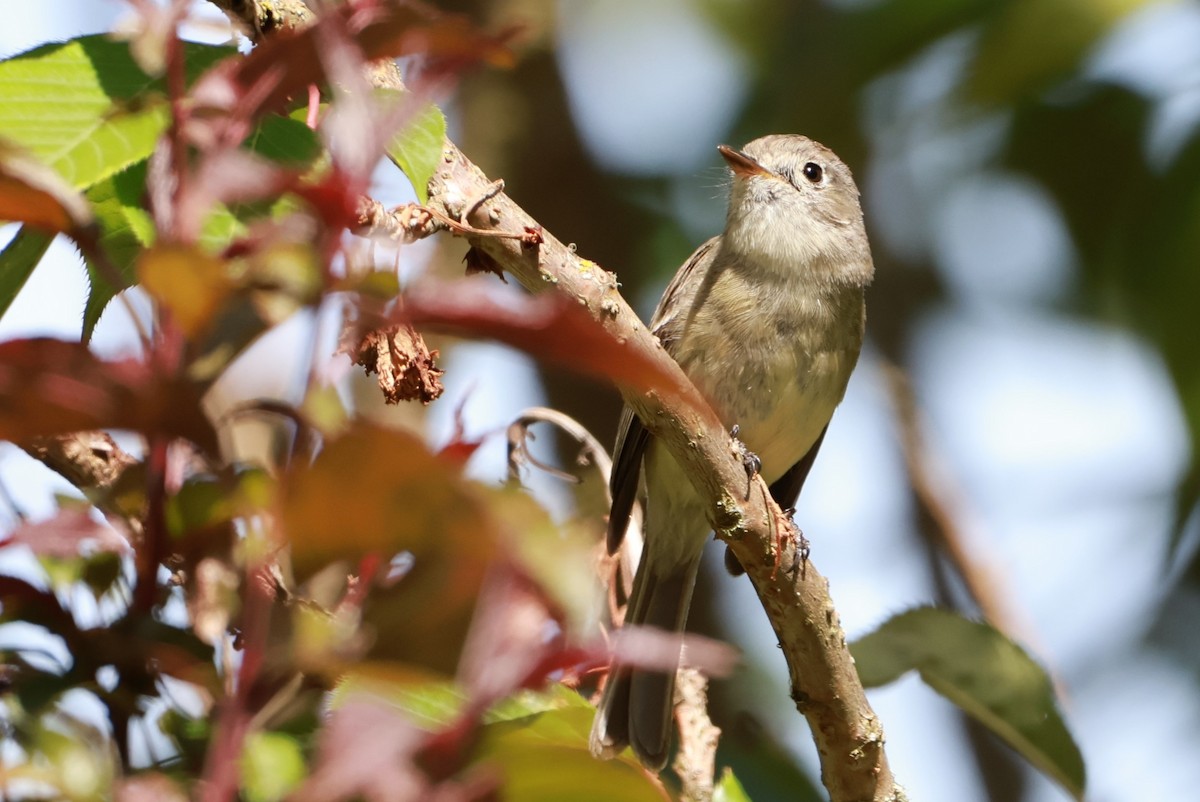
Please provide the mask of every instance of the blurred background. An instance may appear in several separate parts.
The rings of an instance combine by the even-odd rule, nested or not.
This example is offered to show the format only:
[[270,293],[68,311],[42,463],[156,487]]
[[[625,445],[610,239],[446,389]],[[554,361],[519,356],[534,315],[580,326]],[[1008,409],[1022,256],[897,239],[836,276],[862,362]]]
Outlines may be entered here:
[[[722,228],[724,171],[714,146],[777,132],[804,133],[829,145],[853,168],[862,192],[878,275],[868,297],[869,344],[796,512],[852,639],[913,605],[934,602],[980,615],[940,542],[948,528],[958,536],[975,577],[996,601],[990,613],[1052,673],[1088,766],[1091,801],[1187,799],[1200,783],[1200,579],[1197,446],[1200,428],[1200,3],[1126,0],[558,0],[439,2],[490,28],[522,24],[514,70],[478,72],[442,100],[455,142],[549,230],[619,276],[625,296],[648,318],[665,283],[696,245]],[[807,727],[787,700],[785,667],[749,583],[723,575],[717,550],[693,611],[695,627],[738,643],[747,658],[738,675],[716,687],[715,720],[724,728],[723,753],[755,800],[800,798],[819,781]],[[913,677],[870,695],[886,731],[892,768],[913,799],[1039,801],[1067,797]],[[429,408],[394,413],[425,420],[430,441],[445,442],[461,407],[468,435],[489,437],[471,469],[486,481],[504,475],[502,429],[523,407],[541,403],[571,413],[609,444],[620,405],[615,393],[497,346],[441,340],[447,395]],[[0,324],[0,337],[36,332],[78,336],[84,275],[65,246],[34,277]],[[78,34],[109,30],[125,13],[119,2],[42,0],[0,29],[0,56]],[[315,320],[302,316],[264,339],[233,378],[237,395],[286,395],[301,385],[308,361],[280,359]],[[0,478],[29,511],[57,487],[18,451],[2,448]],[[402,274],[459,269],[463,243],[446,239],[402,251]],[[96,348],[119,352],[133,341],[116,304],[97,331]],[[377,196],[388,203],[412,199],[411,191],[391,168],[381,171]],[[572,514],[573,496],[547,479],[534,488],[560,515]],[[229,30],[199,2],[195,36],[221,41]],[[347,387],[364,406],[375,405],[365,384]],[[897,418],[909,391],[916,415]]]

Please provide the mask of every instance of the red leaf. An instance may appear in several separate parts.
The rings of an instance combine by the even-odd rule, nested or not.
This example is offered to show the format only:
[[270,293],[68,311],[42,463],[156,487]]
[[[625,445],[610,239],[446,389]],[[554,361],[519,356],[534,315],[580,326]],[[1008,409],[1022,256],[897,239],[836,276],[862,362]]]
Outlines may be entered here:
[[36,555],[68,558],[80,556],[85,544],[93,552],[129,553],[131,547],[127,539],[110,525],[96,520],[84,509],[69,509],[61,511],[51,519],[35,523],[26,523],[19,526],[0,545],[27,545]]
[[346,3],[333,14],[324,15],[314,26],[298,31],[279,31],[263,41],[245,59],[224,61],[198,82],[194,94],[199,104],[220,109],[238,109],[247,119],[281,107],[291,98],[300,95],[309,85],[327,83],[318,25],[340,25],[356,43],[366,61],[422,53],[442,66],[447,64],[458,70],[480,60],[498,64],[509,58],[504,43],[511,35],[511,30],[496,37],[479,32],[460,16],[449,15],[415,2],[393,3]]
[[426,282],[405,294],[403,307],[395,313],[416,324],[457,334],[495,339],[525,351],[533,356],[636,389],[677,395],[682,389],[671,374],[661,371],[655,359],[615,337],[581,307],[551,293],[534,296],[498,295],[478,281],[451,282]]
[[46,338],[30,338],[0,343],[0,440],[25,441],[35,437],[98,429],[115,429],[186,438],[213,454],[217,450],[216,434],[201,411],[199,387],[178,377],[159,375],[147,364],[134,360],[103,361],[82,344]]

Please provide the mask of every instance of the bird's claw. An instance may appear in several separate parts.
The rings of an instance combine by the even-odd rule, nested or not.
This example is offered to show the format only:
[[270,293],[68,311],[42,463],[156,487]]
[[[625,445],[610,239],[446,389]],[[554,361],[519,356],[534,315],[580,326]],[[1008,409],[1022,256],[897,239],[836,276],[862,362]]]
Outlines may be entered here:
[[810,554],[810,544],[803,532],[791,519],[792,510],[788,515],[788,527],[794,546],[792,561],[789,571],[790,575],[795,576],[798,571],[803,578]]
[[735,453],[741,461],[747,476],[747,484],[745,498],[749,498],[752,479],[761,472],[762,464],[761,459],[744,444],[739,438],[740,427],[736,424],[731,429],[730,434],[734,442]]

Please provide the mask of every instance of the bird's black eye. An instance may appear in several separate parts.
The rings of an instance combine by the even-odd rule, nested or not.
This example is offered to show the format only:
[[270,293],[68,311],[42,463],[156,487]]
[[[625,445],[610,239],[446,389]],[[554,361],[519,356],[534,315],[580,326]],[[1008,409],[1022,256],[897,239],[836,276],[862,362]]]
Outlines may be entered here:
[[823,168],[818,164],[813,162],[807,162],[804,166],[802,171],[804,176],[813,184],[820,182],[823,176]]

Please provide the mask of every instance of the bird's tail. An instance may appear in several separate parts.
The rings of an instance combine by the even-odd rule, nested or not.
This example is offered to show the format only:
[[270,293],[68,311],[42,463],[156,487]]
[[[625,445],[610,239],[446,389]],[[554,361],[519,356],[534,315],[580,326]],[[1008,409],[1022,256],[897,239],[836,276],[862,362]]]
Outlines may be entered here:
[[[629,744],[643,765],[657,771],[666,766],[672,730],[671,726],[677,657],[675,667],[668,671],[616,667],[610,673],[591,732],[590,747],[593,755],[610,759]],[[655,571],[645,553],[636,573],[624,625],[653,627],[675,635],[683,633],[699,566],[699,555],[687,565],[673,566],[671,572],[663,575]]]

